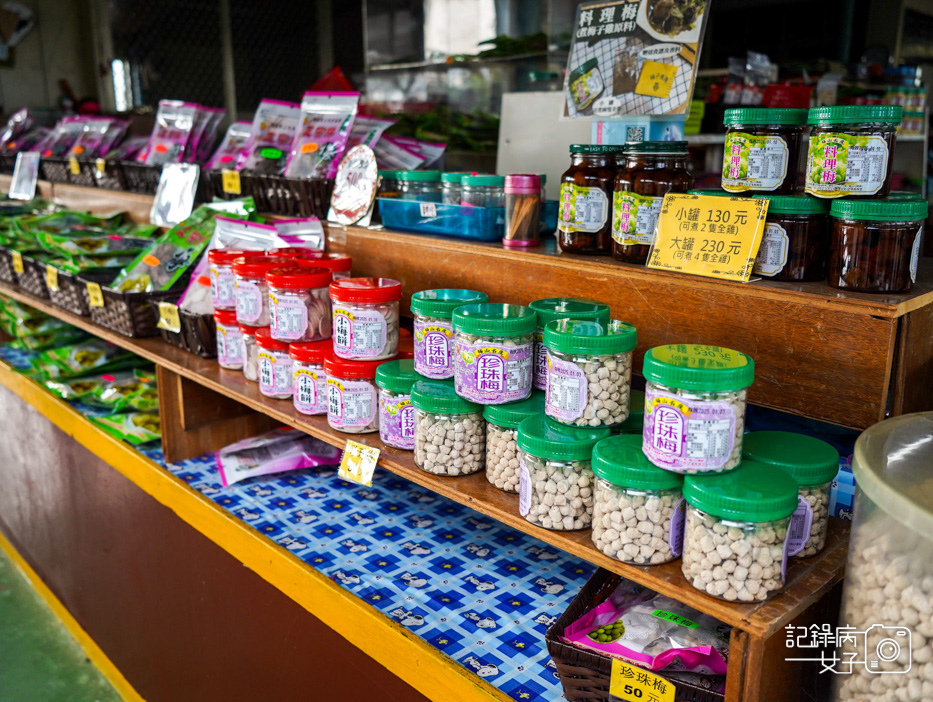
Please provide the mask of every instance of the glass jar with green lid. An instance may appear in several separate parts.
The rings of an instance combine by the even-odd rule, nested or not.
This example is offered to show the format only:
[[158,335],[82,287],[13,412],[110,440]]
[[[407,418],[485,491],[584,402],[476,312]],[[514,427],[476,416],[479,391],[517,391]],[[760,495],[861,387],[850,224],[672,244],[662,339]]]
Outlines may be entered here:
[[542,415],[544,411],[544,393],[534,390],[530,397],[524,400],[500,405],[487,405],[483,413],[487,423],[486,448],[486,477],[489,482],[505,492],[515,493],[519,491],[520,475],[517,442],[517,431],[519,423],[529,417]]
[[414,409],[411,403],[411,388],[419,378],[414,369],[413,361],[408,359],[390,361],[380,364],[376,370],[375,383],[378,389],[379,423],[380,438],[386,445],[405,450],[414,450],[415,424]]
[[680,556],[683,542],[684,504],[682,496],[683,476],[656,467],[644,456],[639,437],[632,435],[618,435],[599,441],[593,449],[592,466],[596,478],[592,530],[593,544],[603,553],[622,562],[642,565],[667,563]]
[[747,402],[746,390],[754,381],[754,363],[752,358],[741,352],[721,347],[695,344],[676,344],[651,348],[644,356],[643,375],[646,380],[643,449],[651,462],[664,469],[683,473],[703,473],[728,471],[740,463]]
[[685,478],[683,492],[687,504],[682,566],[683,575],[697,590],[728,601],[750,602],[763,601],[784,588],[789,541],[787,537],[791,517],[798,505],[798,490],[796,482],[784,472],[748,459],[733,471],[714,475],[690,475]]
[[722,174],[722,188],[731,193],[754,192],[768,192],[776,195],[793,193],[797,185],[800,145],[808,110],[787,108],[736,108],[725,110],[723,123],[726,128]]
[[428,171],[397,171],[397,177],[399,185],[399,198],[407,200],[414,200],[441,203],[441,185],[440,172],[436,170]]
[[778,281],[813,282],[825,279],[826,263],[828,252],[828,219],[829,205],[827,201],[804,195],[759,195],[752,197],[769,199],[769,205],[764,233],[754,266],[754,273]]
[[414,463],[421,469],[434,475],[457,476],[475,473],[483,469],[485,448],[485,424],[482,407],[461,397],[456,393],[453,382],[448,380],[419,380],[412,386],[411,401],[415,409]]
[[839,453],[831,444],[811,436],[781,431],[758,431],[745,435],[743,450],[743,460],[751,460],[782,469],[795,480],[798,486],[798,505],[790,529],[789,555],[803,558],[818,554],[824,548],[829,524],[829,505],[831,484],[839,469]]
[[831,222],[830,247],[828,265],[828,283],[834,288],[857,292],[880,293],[904,293],[910,290],[916,279],[922,228],[928,213],[928,203],[923,200],[910,198],[877,200],[835,200],[830,208]]
[[461,205],[461,180],[466,175],[472,175],[469,173],[455,172],[449,173],[441,173],[442,204]]
[[545,325],[544,342],[548,352],[548,368],[545,411],[548,416],[560,423],[575,426],[606,427],[614,428],[622,424],[628,417],[632,359],[632,354],[637,342],[637,331],[633,325],[617,320],[587,320],[559,319]]
[[610,316],[609,306],[604,303],[586,299],[570,298],[546,298],[533,301],[528,306],[537,313],[537,328],[534,335],[534,387],[543,391],[547,388],[547,352],[544,346],[543,339],[544,327],[551,321],[568,318],[581,319],[608,320]]
[[533,334],[537,324],[535,312],[527,307],[509,304],[482,303],[462,306],[455,309],[451,319],[454,332],[454,376],[457,393],[469,400],[483,404],[502,404],[527,398],[531,394],[533,371]]
[[606,428],[579,429],[557,424],[542,415],[526,418],[519,424],[517,441],[521,474],[519,494],[519,509],[521,516],[531,523],[554,531],[586,529],[592,522],[594,477],[591,465],[593,449],[597,442],[608,437],[611,432]]
[[561,250],[568,253],[608,255],[611,251],[611,227],[612,223],[611,206],[614,180],[617,169],[616,159],[623,147],[607,145],[570,145],[571,167],[561,175],[558,209],[557,239]]
[[379,182],[378,197],[399,197],[399,182],[398,175],[399,171],[395,170],[379,170],[378,173],[380,180]]
[[851,197],[886,197],[890,190],[897,127],[902,120],[903,108],[895,105],[859,105],[809,108],[808,122],[811,126],[805,183],[805,191],[817,197],[828,198]]
[[426,377],[434,379],[448,379],[454,376],[454,355],[453,332],[451,317],[455,309],[460,306],[488,302],[488,297],[485,293],[463,289],[434,289],[416,292],[411,299],[411,310],[413,314],[414,358],[416,372]]
[[612,253],[615,258],[624,262],[645,264],[653,241],[664,195],[671,193],[685,193],[694,186],[694,178],[688,167],[688,149],[686,141],[647,141],[626,143],[614,182],[612,225]]
[[464,175],[461,180],[461,205],[466,206],[493,207],[505,207],[504,176],[492,175]]

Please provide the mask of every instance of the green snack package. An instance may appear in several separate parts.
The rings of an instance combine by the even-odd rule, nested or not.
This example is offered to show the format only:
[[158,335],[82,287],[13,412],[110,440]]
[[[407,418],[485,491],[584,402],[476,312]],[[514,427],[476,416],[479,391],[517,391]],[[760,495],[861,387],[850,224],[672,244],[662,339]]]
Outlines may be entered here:
[[87,213],[67,210],[50,214],[17,218],[14,222],[14,229],[28,235],[35,236],[41,233],[59,234],[80,229],[97,229],[101,231],[112,231],[122,223],[122,213],[108,218],[95,217]]
[[161,426],[159,414],[147,412],[126,412],[103,417],[90,417],[91,420],[109,434],[134,445],[141,445],[161,438]]
[[85,343],[69,345],[45,351],[31,361],[35,370],[45,378],[56,378],[75,377],[95,371],[100,372],[117,367],[125,367],[127,362],[131,362],[137,359],[134,355],[108,342],[98,339],[94,339]]
[[150,366],[116,372],[91,375],[78,378],[46,380],[45,384],[48,390],[64,400],[78,400],[92,406],[109,409],[116,413],[130,410],[148,412],[158,411],[158,398],[154,373],[154,369]]
[[120,235],[115,233],[107,234],[93,234],[87,235],[71,232],[56,234],[42,232],[37,235],[37,241],[48,252],[57,256],[96,255],[94,256],[126,254],[131,253],[137,254],[152,244],[148,239]]
[[74,328],[66,322],[50,316],[43,317],[35,317],[28,319],[12,319],[8,333],[16,338],[22,338],[66,328]]
[[12,348],[39,352],[65,345],[76,344],[92,337],[74,326],[64,328],[20,338],[8,344]]

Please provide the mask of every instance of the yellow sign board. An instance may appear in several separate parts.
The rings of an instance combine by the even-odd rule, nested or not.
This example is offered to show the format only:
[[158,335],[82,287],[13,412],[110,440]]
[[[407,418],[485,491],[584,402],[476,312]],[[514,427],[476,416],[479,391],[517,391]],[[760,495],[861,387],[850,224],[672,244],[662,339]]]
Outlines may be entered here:
[[69,159],[70,174],[75,175],[80,175],[80,164],[75,156],[71,156]]
[[59,292],[58,275],[58,270],[54,267],[50,265],[47,265],[45,270],[46,286],[52,291]]
[[21,253],[18,251],[11,251],[12,266],[16,274],[24,274],[24,265]]
[[159,317],[157,327],[178,334],[181,330],[181,325],[178,306],[174,303],[162,301],[158,303]]
[[104,299],[100,285],[93,282],[88,282],[86,285],[86,289],[88,293],[89,301],[89,305],[92,307],[96,307],[100,308],[105,306]]
[[380,454],[380,450],[348,439],[343,452],[338,473],[339,478],[365,486],[371,486],[373,474]]
[[663,63],[649,60],[645,60],[634,92],[640,95],[662,98],[668,98],[670,94],[678,69],[677,65]]
[[612,662],[609,692],[611,696],[627,702],[675,702],[675,687],[673,683],[651,672],[614,658]]
[[222,188],[224,193],[237,195],[241,194],[241,188],[240,173],[237,171],[229,169],[223,169],[221,174],[222,178]]

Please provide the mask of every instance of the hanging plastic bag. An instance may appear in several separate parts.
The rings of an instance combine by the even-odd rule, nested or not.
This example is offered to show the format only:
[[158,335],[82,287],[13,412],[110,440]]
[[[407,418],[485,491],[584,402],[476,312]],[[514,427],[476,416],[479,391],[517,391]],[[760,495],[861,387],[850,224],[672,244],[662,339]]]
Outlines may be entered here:
[[244,147],[241,159],[238,163],[237,170],[248,170],[271,175],[282,175],[285,171],[291,147],[298,129],[302,108],[297,104],[281,101],[263,99],[257,109],[252,123],[250,135]]
[[307,92],[303,97],[301,105],[301,120],[299,132],[294,141],[286,171],[287,177],[302,178],[333,178],[344,152],[358,110],[359,92],[337,93],[323,93]]
[[194,129],[195,120],[199,106],[193,103],[187,103],[176,100],[160,100],[155,122],[146,151],[145,164],[150,165],[160,165],[182,161],[186,147]]
[[236,169],[238,161],[249,138],[251,129],[251,122],[239,121],[231,124],[228,128],[218,148],[208,160],[205,165],[205,170]]

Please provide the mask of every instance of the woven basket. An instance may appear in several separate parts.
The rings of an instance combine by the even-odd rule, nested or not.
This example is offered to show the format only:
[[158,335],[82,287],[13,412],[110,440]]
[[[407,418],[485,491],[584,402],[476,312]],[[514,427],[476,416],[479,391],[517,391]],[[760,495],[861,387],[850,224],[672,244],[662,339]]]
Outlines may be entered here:
[[49,293],[46,281],[46,263],[38,259],[28,255],[22,255],[23,269],[23,273],[14,273],[17,285],[26,292],[40,298],[49,299]]
[[258,210],[287,216],[300,217],[316,216],[322,219],[326,218],[334,185],[334,179],[302,179],[244,171],[241,175],[241,187],[244,195],[252,195]]
[[[180,331],[176,332],[158,327],[158,332],[166,342],[203,358],[216,358],[216,325],[213,315],[197,315],[179,309]],[[158,323],[159,313],[159,301],[152,302],[153,312]]]
[[109,161],[105,161],[103,170],[99,170],[93,163],[92,174],[97,186],[97,187],[112,190],[128,190],[125,178],[122,164],[117,162]]
[[[609,702],[613,699],[609,693],[612,658],[595,652],[581,649],[564,642],[561,637],[566,629],[589,611],[607,599],[622,581],[623,577],[600,568],[581,589],[568,608],[546,632],[545,639],[548,651],[557,668],[564,691],[564,697],[570,702]],[[670,681],[675,685],[677,702],[720,702],[725,699],[723,694],[679,682]]]
[[222,170],[202,170],[201,177],[207,191],[208,199],[219,200],[229,200],[239,198],[249,194],[244,187],[244,192],[240,194],[233,194],[225,192],[223,188],[223,174]]
[[67,184],[71,182],[69,172],[69,163],[68,159],[57,157],[40,158],[40,172],[42,179],[55,183]]
[[97,187],[97,181],[94,173],[95,169],[95,159],[82,158],[77,160],[79,165],[79,172],[76,174],[69,169],[69,181],[71,184],[85,187]]
[[52,303],[62,309],[77,315],[86,317],[90,315],[89,301],[86,286],[86,282],[95,282],[103,286],[111,282],[115,277],[116,273],[87,273],[80,277],[76,274],[58,270],[58,291],[48,287],[49,297]]
[[7,174],[11,174],[14,172],[16,159],[18,154],[15,152],[5,152],[0,155],[0,173]]
[[[152,302],[167,301],[176,299],[185,285],[178,285],[173,290],[156,292],[121,292],[102,287],[104,307],[90,306],[89,296],[85,287],[84,294],[89,307],[91,320],[101,326],[131,338],[158,336],[157,317]],[[84,282],[95,282],[80,278]]]
[[137,193],[151,195],[156,193],[162,170],[162,165],[150,165],[128,161],[124,161],[121,165],[124,178],[125,189]]
[[0,280],[7,283],[16,284],[16,280],[15,273],[13,268],[11,251],[5,247],[0,246]]

